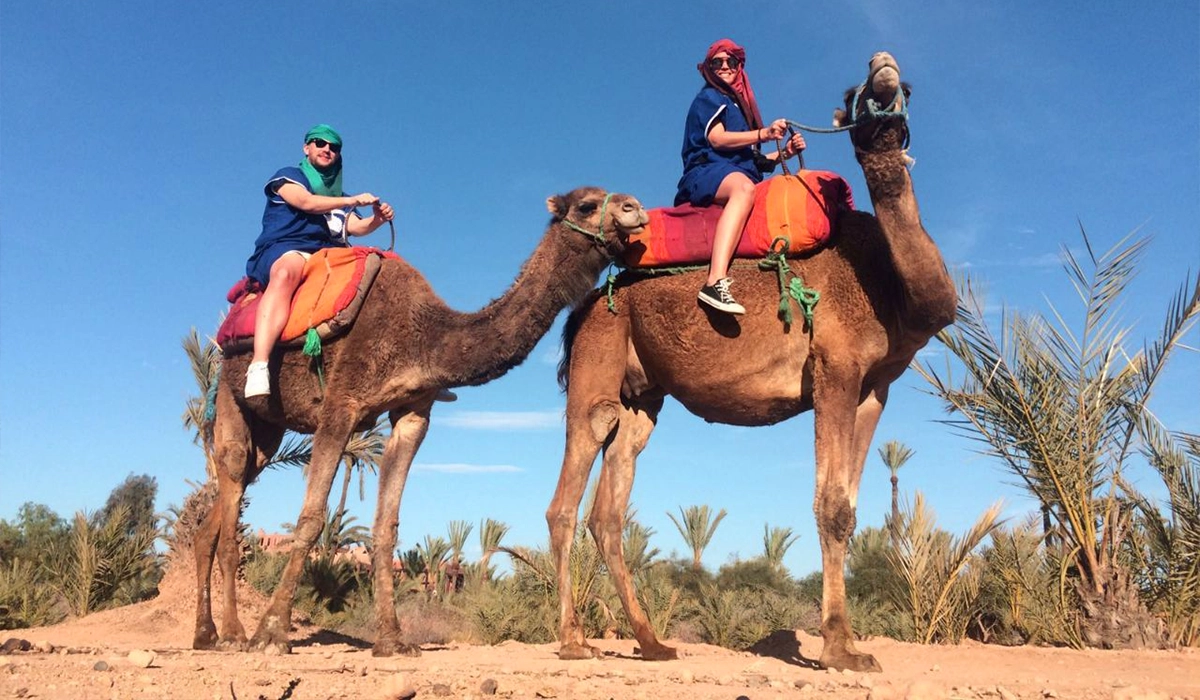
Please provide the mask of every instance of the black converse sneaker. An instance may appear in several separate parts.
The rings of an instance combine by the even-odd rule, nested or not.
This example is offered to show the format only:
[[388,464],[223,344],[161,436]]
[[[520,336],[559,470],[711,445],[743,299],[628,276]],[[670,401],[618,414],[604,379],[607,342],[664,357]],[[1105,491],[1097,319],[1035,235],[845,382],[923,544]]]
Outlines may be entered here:
[[698,295],[700,301],[716,309],[732,314],[745,314],[745,308],[737,302],[731,294],[729,288],[732,281],[729,277],[719,279],[715,284],[703,286]]

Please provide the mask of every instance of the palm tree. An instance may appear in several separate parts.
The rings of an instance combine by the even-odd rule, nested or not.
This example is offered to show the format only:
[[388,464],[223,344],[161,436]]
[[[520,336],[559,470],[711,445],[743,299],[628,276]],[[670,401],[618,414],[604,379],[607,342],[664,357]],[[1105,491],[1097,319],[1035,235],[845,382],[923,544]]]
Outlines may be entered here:
[[791,527],[772,527],[764,523],[764,556],[767,561],[774,569],[779,570],[783,568],[782,560],[788,549],[799,539],[799,535],[794,535]]
[[358,486],[360,502],[364,497],[366,471],[376,472],[386,444],[386,438],[383,433],[384,421],[381,417],[371,429],[353,434],[342,452],[342,460],[345,467],[342,486],[337,508],[333,513],[331,520],[334,531],[341,530],[341,521],[345,518],[347,493],[356,470],[358,474]]
[[426,535],[424,543],[417,543],[416,548],[419,554],[426,577],[427,585],[427,592],[434,596],[439,595],[442,572],[442,567],[450,551],[450,543],[443,538]]
[[891,474],[891,516],[892,520],[889,529],[895,534],[900,515],[899,506],[898,471],[914,454],[913,450],[900,441],[890,440],[878,449],[878,454]]
[[182,419],[184,428],[194,431],[193,442],[201,446],[205,455],[206,472],[209,480],[213,480],[216,474],[212,441],[213,419],[210,406],[215,399],[215,392],[220,370],[220,350],[210,338],[202,344],[194,326],[182,342],[182,346],[188,358],[200,396],[188,397]]
[[450,551],[449,559],[461,565],[462,561],[462,555],[465,543],[470,534],[473,530],[474,525],[462,520],[453,520],[448,525],[448,534]]
[[722,508],[713,519],[708,505],[697,506],[693,505],[685,509],[680,507],[682,522],[669,512],[667,514],[679,531],[693,554],[693,569],[699,571],[702,567],[701,560],[704,549],[709,545],[717,527],[728,513]]
[[509,530],[509,526],[503,522],[487,518],[481,523],[480,532],[481,557],[479,563],[479,571],[481,579],[490,579],[489,563],[491,555],[500,550],[500,543]]
[[944,378],[928,364],[916,368],[957,418],[946,422],[984,444],[984,452],[1000,459],[1056,521],[1055,529],[1078,600],[1078,646],[1116,643],[1158,645],[1156,626],[1139,599],[1126,552],[1130,538],[1129,485],[1122,476],[1131,455],[1158,421],[1147,405],[1167,362],[1200,315],[1200,274],[1185,282],[1171,301],[1158,337],[1138,350],[1125,347],[1133,329],[1119,327],[1114,317],[1148,240],[1126,238],[1098,257],[1084,232],[1088,270],[1070,251],[1064,251],[1064,268],[1085,308],[1077,330],[1052,306],[1050,316],[1002,311],[1000,339],[985,322],[983,303],[969,279],[962,281],[958,321],[937,336],[965,371],[959,380],[947,368]]

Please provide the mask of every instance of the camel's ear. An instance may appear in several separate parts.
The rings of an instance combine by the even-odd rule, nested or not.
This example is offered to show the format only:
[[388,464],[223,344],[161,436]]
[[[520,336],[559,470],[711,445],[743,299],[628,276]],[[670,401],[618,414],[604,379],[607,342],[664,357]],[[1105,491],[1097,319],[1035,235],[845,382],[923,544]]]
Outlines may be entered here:
[[845,121],[847,114],[846,110],[841,108],[834,109],[833,118],[833,126],[839,128],[845,125]]
[[565,218],[569,211],[569,204],[563,195],[554,195],[547,198],[546,205],[549,212],[556,218]]

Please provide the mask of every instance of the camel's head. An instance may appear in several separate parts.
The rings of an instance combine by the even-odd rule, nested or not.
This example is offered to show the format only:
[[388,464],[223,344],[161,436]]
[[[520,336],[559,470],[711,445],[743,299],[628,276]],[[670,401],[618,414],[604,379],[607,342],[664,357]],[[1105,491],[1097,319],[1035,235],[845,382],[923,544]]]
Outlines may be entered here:
[[899,150],[908,147],[907,103],[911,92],[909,85],[901,82],[898,64],[888,52],[878,52],[869,60],[869,72],[866,81],[860,86],[847,90],[844,97],[844,107],[834,111],[834,125],[838,127],[850,126],[851,140],[859,151]]
[[547,199],[547,207],[552,216],[552,225],[561,224],[575,233],[585,236],[608,256],[615,257],[621,254],[630,234],[638,231],[648,223],[649,217],[640,202],[631,195],[607,192],[598,187],[580,187],[566,194],[552,196]]

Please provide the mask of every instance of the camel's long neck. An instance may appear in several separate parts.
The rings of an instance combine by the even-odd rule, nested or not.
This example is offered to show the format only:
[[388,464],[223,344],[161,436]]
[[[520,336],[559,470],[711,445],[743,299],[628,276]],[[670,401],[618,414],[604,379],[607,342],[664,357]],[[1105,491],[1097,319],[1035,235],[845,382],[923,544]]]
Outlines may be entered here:
[[552,225],[507,292],[477,312],[457,315],[448,320],[438,338],[431,339],[427,370],[438,384],[450,386],[479,385],[499,377],[525,360],[537,343],[548,331],[559,312],[585,295],[595,286],[597,278],[609,261],[600,251],[592,248],[576,233],[560,230]]
[[903,153],[897,150],[878,153],[860,154],[859,158],[869,190],[877,221],[888,244],[892,261],[904,293],[903,319],[905,327],[934,333],[954,321],[957,305],[956,292],[940,252],[922,224],[912,184]]

